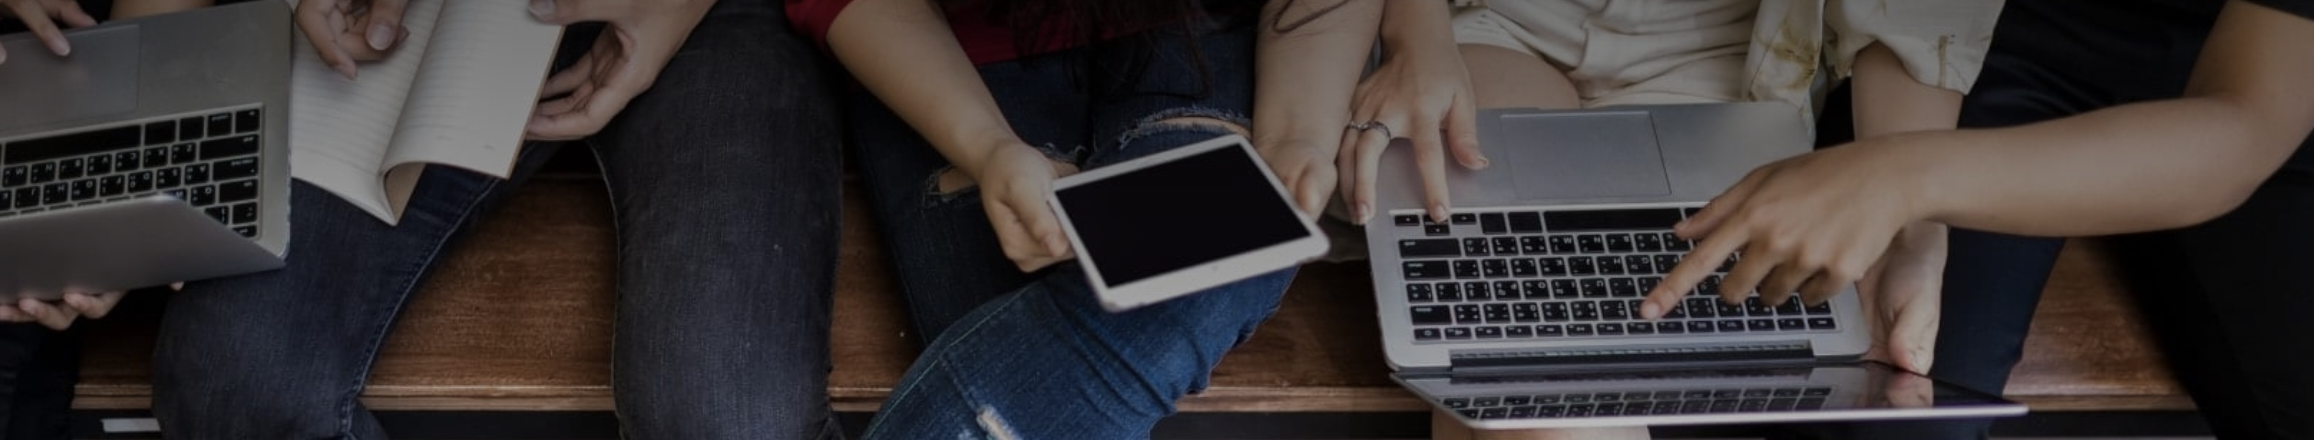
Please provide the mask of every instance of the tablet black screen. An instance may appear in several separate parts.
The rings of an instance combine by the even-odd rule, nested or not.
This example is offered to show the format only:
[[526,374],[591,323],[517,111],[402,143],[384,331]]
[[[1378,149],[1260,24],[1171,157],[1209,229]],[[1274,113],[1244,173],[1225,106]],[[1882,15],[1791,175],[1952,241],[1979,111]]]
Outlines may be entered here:
[[1069,215],[1085,253],[1090,254],[1103,280],[1112,287],[1309,236],[1308,231],[1293,208],[1278,194],[1252,156],[1241,147],[1232,145],[1059,191],[1056,198]]

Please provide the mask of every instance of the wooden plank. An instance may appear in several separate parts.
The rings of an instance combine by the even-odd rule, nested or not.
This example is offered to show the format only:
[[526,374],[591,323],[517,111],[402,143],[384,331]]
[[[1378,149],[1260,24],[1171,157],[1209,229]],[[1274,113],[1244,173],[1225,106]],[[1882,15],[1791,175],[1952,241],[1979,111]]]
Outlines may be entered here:
[[[612,245],[607,199],[598,183],[585,179],[541,179],[527,185],[462,244],[410,305],[384,349],[363,401],[382,410],[609,410]],[[1423,411],[1423,404],[1389,381],[1379,345],[1370,277],[1362,263],[1307,265],[1274,317],[1219,365],[1208,392],[1179,402],[1184,412],[1327,412]],[[2162,366],[2158,353],[2094,246],[2077,243],[2064,254],[2044,298],[2008,394],[2043,411],[2191,409],[2191,405]],[[839,411],[874,411],[916,354],[919,338],[907,325],[872,218],[856,186],[848,187],[834,321],[845,323],[833,333],[830,395]],[[150,405],[149,367],[156,306],[90,324],[79,409],[140,409]]]

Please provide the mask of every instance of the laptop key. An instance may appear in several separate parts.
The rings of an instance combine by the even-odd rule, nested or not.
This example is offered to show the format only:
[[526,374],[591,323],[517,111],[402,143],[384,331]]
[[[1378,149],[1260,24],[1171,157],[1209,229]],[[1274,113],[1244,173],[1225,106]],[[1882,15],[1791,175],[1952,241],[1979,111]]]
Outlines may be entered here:
[[1528,323],[1541,322],[1541,313],[1538,305],[1534,303],[1517,303],[1511,305],[1511,309],[1512,319],[1517,322]]
[[218,186],[220,200],[224,202],[237,202],[255,199],[258,195],[258,182],[252,179],[223,183]]
[[1460,240],[1461,252],[1469,256],[1489,256],[1491,248],[1485,238],[1464,238]]
[[1739,320],[1723,320],[1717,322],[1717,330],[1722,333],[1740,332],[1744,331],[1746,327],[1743,321]]
[[225,206],[217,206],[205,208],[201,211],[222,225],[230,225],[233,223],[230,221],[231,213],[230,208]]
[[1524,236],[1517,238],[1520,251],[1525,254],[1532,255],[1539,255],[1549,253],[1549,248],[1543,236]]
[[1509,256],[1518,255],[1520,250],[1516,237],[1495,237],[1490,240],[1493,253],[1499,256]]
[[1804,306],[1799,298],[1795,297],[1774,308],[1778,316],[1800,316],[1804,314]]
[[1746,316],[1744,308],[1741,304],[1731,304],[1715,301],[1714,304],[1720,317],[1742,317]]
[[1520,282],[1525,295],[1523,299],[1534,300],[1550,299],[1551,295],[1551,289],[1548,282],[1541,280],[1528,280]]
[[1537,269],[1541,276],[1566,276],[1569,272],[1566,259],[1558,257],[1536,258]]
[[206,130],[212,136],[217,136],[231,133],[233,126],[233,118],[231,113],[220,113],[207,116],[205,123],[207,124]]
[[1717,316],[1717,299],[1713,297],[1692,297],[1685,300],[1685,305],[1684,309],[1687,315],[1699,318],[1711,318]]
[[1536,418],[1560,418],[1565,416],[1566,407],[1563,405],[1538,406],[1536,413]]
[[1593,234],[1576,236],[1576,244],[1579,251],[1586,254],[1595,253],[1602,253],[1606,252],[1606,247],[1603,235]]
[[1447,398],[1440,401],[1448,409],[1460,409],[1471,408],[1470,399],[1466,398]]
[[1608,280],[1608,287],[1612,296],[1622,298],[1638,298],[1642,293],[1638,288],[1636,280],[1631,278],[1614,278]]
[[1633,241],[1635,250],[1642,252],[1662,252],[1664,249],[1660,234],[1652,233],[1633,234]]
[[74,179],[86,176],[85,164],[85,160],[80,158],[74,158],[56,162],[57,166],[57,178],[62,179]]
[[1472,332],[1470,328],[1464,327],[1451,327],[1444,329],[1445,339],[1454,340],[1466,340],[1472,338]]
[[189,140],[198,139],[207,135],[205,122],[202,117],[196,116],[177,120],[176,123],[178,130],[178,139]]
[[1533,327],[1522,325],[1505,327],[1504,331],[1507,338],[1531,338],[1534,336]]
[[1635,275],[1647,275],[1659,273],[1657,268],[1653,264],[1653,260],[1650,256],[1642,255],[1632,255],[1624,257],[1624,265],[1627,273]]
[[1780,412],[1791,411],[1795,409],[1798,399],[1794,398],[1775,398],[1768,400],[1767,411]]
[[257,177],[260,171],[258,158],[248,157],[218,162],[215,162],[212,174],[217,180],[228,180],[240,178]]
[[1591,257],[1570,257],[1567,262],[1568,270],[1568,274],[1579,276],[1590,276],[1598,274],[1597,270]]
[[155,182],[158,187],[167,188],[177,187],[183,185],[181,169],[171,167],[169,168],[161,168],[155,172]]
[[1416,283],[1406,285],[1407,297],[1408,302],[1415,303],[1430,302],[1434,300],[1430,286],[1428,284]]
[[1567,326],[1567,334],[1570,336],[1592,336],[1596,333],[1594,326],[1590,324],[1572,324]]
[[1653,329],[1658,333],[1663,334],[1685,334],[1686,326],[1681,322],[1665,320],[1656,322]]
[[29,169],[29,183],[34,184],[43,184],[53,182],[59,178],[57,174],[57,164],[53,162],[45,162],[31,165]]
[[244,224],[256,222],[258,217],[258,209],[256,203],[244,203],[233,206],[233,224]]
[[154,188],[154,173],[149,171],[126,174],[128,179],[127,182],[128,187],[127,191],[133,193],[139,193],[149,191]]
[[1481,409],[1480,420],[1496,420],[1508,418],[1508,412],[1509,408],[1497,407]]
[[1837,328],[1835,321],[1831,318],[1825,317],[1808,318],[1808,328],[1811,330],[1832,330]]
[[1398,215],[1394,216],[1394,224],[1397,226],[1416,226],[1421,224],[1421,217],[1418,215],[1408,214],[1406,215]]
[[1518,406],[1510,408],[1508,419],[1525,419],[1534,418],[1538,408],[1534,406]]
[[1448,282],[1446,283],[1439,283],[1434,285],[1434,291],[1438,300],[1442,302],[1459,302],[1465,300],[1461,284],[1457,283]]
[[1430,236],[1443,236],[1448,235],[1452,232],[1448,225],[1442,224],[1426,224],[1424,227],[1425,235]]
[[[1399,241],[1399,249],[1400,257],[1408,259],[1443,257],[1462,257],[1462,247],[1455,239],[1407,239]],[[220,175],[231,175],[226,172],[239,171],[236,165],[220,165]],[[256,169],[254,159],[241,159],[232,162],[249,161],[248,168],[253,176]]]
[[1502,278],[1510,276],[1509,265],[1507,260],[1499,259],[1490,259],[1481,261],[1482,276],[1486,278]]
[[1475,329],[1475,334],[1478,339],[1499,339],[1503,338],[1503,330],[1499,327],[1487,326],[1489,327],[1479,327]]
[[166,120],[143,125],[145,145],[163,144],[177,140],[178,131],[175,120]]
[[1604,298],[1610,295],[1607,289],[1605,279],[1597,278],[1587,278],[1579,281],[1581,288],[1582,296],[1586,298]]
[[1483,305],[1483,314],[1485,322],[1493,324],[1505,323],[1511,321],[1511,314],[1509,304],[1496,303]]
[[1629,309],[1622,302],[1616,301],[1604,301],[1599,304],[1599,312],[1602,320],[1617,321],[1629,320],[1632,316]]
[[1552,322],[1566,322],[1572,319],[1570,309],[1566,303],[1544,303],[1540,306],[1543,319]]
[[1778,330],[1790,331],[1793,330],[1807,330],[1805,320],[1801,318],[1782,318],[1776,320],[1776,326]]
[[1410,320],[1413,325],[1439,325],[1452,324],[1452,316],[1450,306],[1438,305],[1409,307]]
[[1650,335],[1655,334],[1655,328],[1654,323],[1648,322],[1633,322],[1625,324],[1628,332],[1633,335]]
[[101,178],[98,184],[99,196],[104,197],[109,197],[121,195],[126,192],[126,180],[125,176],[114,175]]
[[261,143],[258,135],[245,135],[229,138],[206,141],[200,144],[199,160],[213,160],[251,155],[258,153]]
[[1686,321],[1686,329],[1688,333],[1712,333],[1716,332],[1716,328],[1712,321]]
[[1626,253],[1635,252],[1635,245],[1632,237],[1628,234],[1609,234],[1604,237],[1609,252]]
[[1556,279],[1550,281],[1552,290],[1552,297],[1556,299],[1571,299],[1580,297],[1580,291],[1575,281],[1568,279]]
[[197,159],[197,152],[195,144],[187,143],[182,143],[171,146],[168,150],[169,163],[176,165],[190,164]]
[[1451,277],[1448,261],[1410,261],[1402,263],[1402,274],[1405,279],[1412,280],[1445,279]]
[[1462,284],[1464,300],[1477,302],[1484,301],[1489,301],[1493,299],[1487,283],[1483,282],[1468,282]]
[[217,203],[217,188],[214,186],[198,186],[193,188],[189,191],[190,197],[189,202],[195,206],[209,206]]
[[169,149],[166,147],[155,147],[143,150],[141,167],[150,169],[163,167],[169,165]]
[[210,166],[207,164],[201,164],[198,163],[182,167],[182,174],[184,179],[187,184],[195,184],[206,183],[210,181]]
[[[1776,312],[1773,307],[1767,306],[1761,298],[1757,297],[1751,297],[1744,300],[1743,307],[1747,316],[1762,317],[1775,316]],[[1797,300],[1797,298],[1791,298],[1786,301],[1788,302]]]
[[29,181],[29,174],[28,167],[24,166],[12,166],[0,171],[0,186],[11,187],[23,185]]
[[1490,235],[1498,235],[1510,233],[1504,213],[1486,213],[1477,215],[1477,221],[1481,228],[1483,234]]
[[1506,215],[1508,225],[1511,232],[1519,234],[1530,234],[1543,232],[1543,222],[1541,214],[1537,212],[1528,211],[1526,212],[1511,212]]
[[1547,239],[1551,253],[1558,254],[1564,254],[1575,253],[1577,249],[1574,236],[1570,235],[1552,235]]
[[1436,328],[1419,328],[1414,330],[1414,338],[1418,341],[1429,341],[1442,339],[1442,335],[1440,330]]
[[1480,278],[1481,273],[1477,260],[1454,260],[1452,263],[1452,269],[1454,278],[1461,279],[1467,279]]
[[1479,305],[1469,304],[1453,306],[1453,315],[1456,324],[1461,324],[1466,325],[1477,324],[1482,321],[1483,315]]
[[1521,299],[1521,289],[1518,281],[1495,281],[1493,285],[1494,300],[1499,301],[1509,301]]
[[1805,311],[1807,315],[1830,315],[1832,312],[1832,308],[1830,302],[1826,302],[1806,307]]
[[1560,325],[1540,325],[1535,327],[1535,331],[1538,336],[1547,337],[1560,337],[1566,335],[1564,327]]
[[254,132],[262,127],[262,119],[258,110],[251,109],[238,111],[234,115],[234,126],[235,132],[240,133]]
[[110,154],[100,154],[86,157],[86,174],[93,176],[109,174],[114,172],[113,160],[114,156]]
[[1457,213],[1449,215],[1450,220],[1452,224],[1465,225],[1475,224],[1478,222],[1476,214],[1468,213]]
[[70,201],[69,185],[66,183],[53,183],[41,187],[42,191],[41,204],[55,204],[66,203]]
[[1623,323],[1602,323],[1596,325],[1595,329],[1598,335],[1605,336],[1619,336],[1625,334],[1625,329]]
[[1667,232],[1658,234],[1660,238],[1664,243],[1666,250],[1677,252],[1686,252],[1692,250],[1692,242],[1678,237],[1675,233]]
[[1624,265],[1624,258],[1612,256],[1602,256],[1593,259],[1598,273],[1602,275],[1622,275],[1626,274],[1626,269]]

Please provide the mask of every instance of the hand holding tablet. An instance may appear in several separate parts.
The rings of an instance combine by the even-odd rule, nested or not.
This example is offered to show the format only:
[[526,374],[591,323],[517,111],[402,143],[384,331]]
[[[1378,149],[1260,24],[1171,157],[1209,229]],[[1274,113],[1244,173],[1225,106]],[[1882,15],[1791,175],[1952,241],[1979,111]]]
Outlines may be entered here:
[[1258,275],[1292,267],[1323,255],[1330,244],[1314,223],[1297,211],[1280,183],[1242,136],[1231,135],[1062,178],[1049,199],[1096,294],[1107,310],[1121,311],[1178,297]]

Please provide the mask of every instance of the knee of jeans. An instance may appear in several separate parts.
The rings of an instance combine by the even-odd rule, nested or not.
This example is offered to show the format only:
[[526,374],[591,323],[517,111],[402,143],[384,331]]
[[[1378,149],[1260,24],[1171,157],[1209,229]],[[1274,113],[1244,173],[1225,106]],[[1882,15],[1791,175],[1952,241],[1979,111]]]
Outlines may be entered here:
[[1171,136],[1192,136],[1179,142],[1158,142],[1167,147],[1176,147],[1217,136],[1231,134],[1250,137],[1250,119],[1239,113],[1223,109],[1195,106],[1164,110],[1145,117],[1120,135],[1116,142],[1120,151],[1134,151],[1136,144],[1149,143],[1153,138]]

